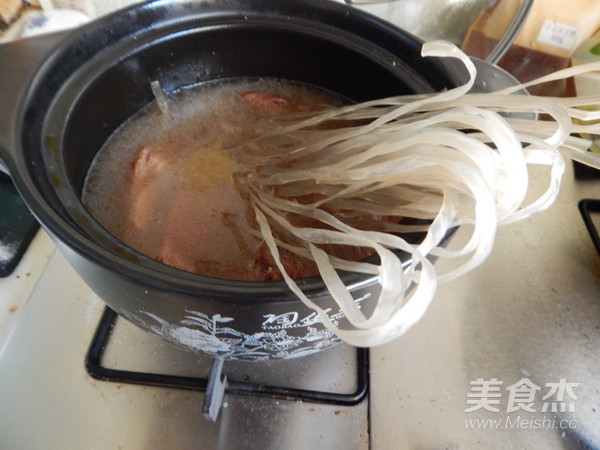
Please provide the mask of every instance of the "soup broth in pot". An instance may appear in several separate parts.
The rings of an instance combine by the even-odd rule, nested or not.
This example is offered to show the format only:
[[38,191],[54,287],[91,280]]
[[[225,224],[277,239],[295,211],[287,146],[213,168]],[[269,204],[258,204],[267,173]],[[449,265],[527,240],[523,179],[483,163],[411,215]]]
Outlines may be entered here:
[[[253,281],[280,280],[281,274],[257,230],[253,210],[235,183],[235,173],[251,169],[234,149],[252,136],[252,124],[258,121],[295,112],[307,112],[345,104],[342,99],[329,92],[299,83],[271,79],[251,80],[240,79],[215,82],[182,90],[169,95],[167,112],[154,102],[132,117],[111,136],[97,155],[88,174],[84,190],[83,203],[107,230],[134,249],[165,264],[184,270],[218,278]],[[314,263],[282,249],[281,258],[291,276],[297,279],[318,273]],[[361,249],[339,246],[337,251],[352,259],[361,259],[369,254]]]

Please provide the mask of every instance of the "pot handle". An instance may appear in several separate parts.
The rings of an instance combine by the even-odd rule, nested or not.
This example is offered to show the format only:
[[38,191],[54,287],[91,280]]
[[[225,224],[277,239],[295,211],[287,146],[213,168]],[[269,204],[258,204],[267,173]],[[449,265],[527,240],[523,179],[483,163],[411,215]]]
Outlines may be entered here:
[[50,51],[64,36],[65,32],[57,32],[19,40],[0,45],[0,172],[10,174],[17,139],[16,132],[20,113],[21,105],[29,88],[29,81],[35,76],[35,71],[43,59]]

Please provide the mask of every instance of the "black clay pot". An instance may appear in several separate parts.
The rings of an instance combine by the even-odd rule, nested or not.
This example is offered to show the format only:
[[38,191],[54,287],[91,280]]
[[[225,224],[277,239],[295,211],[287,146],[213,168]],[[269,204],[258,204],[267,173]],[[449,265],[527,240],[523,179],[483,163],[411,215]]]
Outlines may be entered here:
[[[188,349],[234,359],[290,358],[319,350],[337,342],[337,338],[323,327],[318,317],[289,291],[283,282],[260,283],[234,282],[204,277],[165,266],[130,249],[105,231],[79,202],[88,166],[108,136],[124,121],[152,99],[150,80],[157,80],[168,90],[221,78],[245,76],[267,76],[294,80],[321,86],[356,101],[406,93],[435,91],[456,85],[453,73],[441,60],[420,58],[421,42],[379,19],[338,3],[321,0],[263,0],[177,1],[155,1],[120,11],[65,34],[56,34],[0,46],[0,103],[4,112],[0,124],[0,158],[26,203],[88,285],[116,312],[138,325]],[[330,315],[340,322],[344,319],[318,278],[301,279],[300,285],[312,299],[330,310]],[[344,274],[356,298],[366,310],[377,287],[374,279]]]

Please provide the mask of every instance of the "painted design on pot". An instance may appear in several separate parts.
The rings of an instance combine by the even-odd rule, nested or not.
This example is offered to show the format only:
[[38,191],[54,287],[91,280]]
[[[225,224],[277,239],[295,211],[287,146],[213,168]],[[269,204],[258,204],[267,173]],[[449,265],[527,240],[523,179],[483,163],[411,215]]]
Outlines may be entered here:
[[[120,314],[132,322],[154,333],[166,340],[180,345],[191,350],[220,356],[226,359],[247,360],[288,359],[307,355],[320,351],[341,341],[334,333],[323,327],[321,317],[314,311],[303,317],[296,311],[291,311],[280,314],[269,313],[262,315],[263,321],[259,331],[250,334],[239,331],[232,327],[235,318],[215,314],[211,316],[198,311],[186,310],[184,318],[177,324],[170,323],[153,313],[139,310],[135,313],[121,310]],[[335,325],[346,316],[340,309],[334,314],[330,308],[325,310]],[[370,292],[354,300],[358,304],[371,297]]]
[[249,360],[278,359],[289,359],[314,353],[339,342],[339,339],[331,331],[303,325],[297,324],[306,329],[306,334],[299,336],[289,334],[287,328],[281,328],[287,320],[288,328],[299,328],[284,317],[298,317],[298,312],[292,312],[281,315],[266,314],[263,324],[264,329],[266,324],[279,323],[279,331],[263,331],[250,334],[244,333],[224,325],[235,320],[215,313],[212,317],[200,312],[186,310],[186,315],[179,325],[172,324],[149,312],[138,311],[154,320],[154,323],[145,323],[150,330],[169,341],[178,343],[187,348],[209,353],[217,354],[226,358]]

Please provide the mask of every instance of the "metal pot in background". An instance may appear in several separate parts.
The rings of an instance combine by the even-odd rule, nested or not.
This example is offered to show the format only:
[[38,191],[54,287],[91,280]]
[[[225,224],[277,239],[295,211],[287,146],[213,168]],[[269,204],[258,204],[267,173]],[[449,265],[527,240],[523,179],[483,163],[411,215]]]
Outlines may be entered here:
[[[471,26],[480,15],[495,4],[498,0],[338,0],[374,14],[408,31],[426,41],[440,39],[450,41],[458,45],[462,44]],[[500,40],[486,57],[486,61],[497,65],[509,49],[524,25],[535,0],[522,0],[519,7]]]
[[[258,283],[236,282],[209,278],[168,267],[129,248],[105,231],[80,203],[81,190],[90,162],[110,134],[124,121],[152,99],[150,80],[157,80],[168,90],[221,78],[266,76],[289,79],[316,85],[358,101],[399,94],[434,91],[455,86],[461,76],[444,61],[420,56],[421,40],[379,19],[347,6],[323,0],[288,0],[276,2],[268,0],[150,1],[101,18],[71,32],[40,37],[0,46],[0,59],[9,70],[0,70],[0,102],[7,114],[0,123],[0,158],[26,203],[88,285],[116,312],[143,328],[187,349],[231,359],[289,358],[304,355],[335,344],[339,340],[322,325],[316,314],[295,297],[283,282]],[[343,317],[319,278],[306,278],[299,283],[305,292],[343,324]],[[375,279],[354,274],[343,274],[357,301],[368,311],[369,299],[377,290]]]
[[444,39],[460,45],[465,37],[470,26],[481,13],[494,4],[496,0],[338,0],[378,16],[408,31],[422,39],[427,40]]

